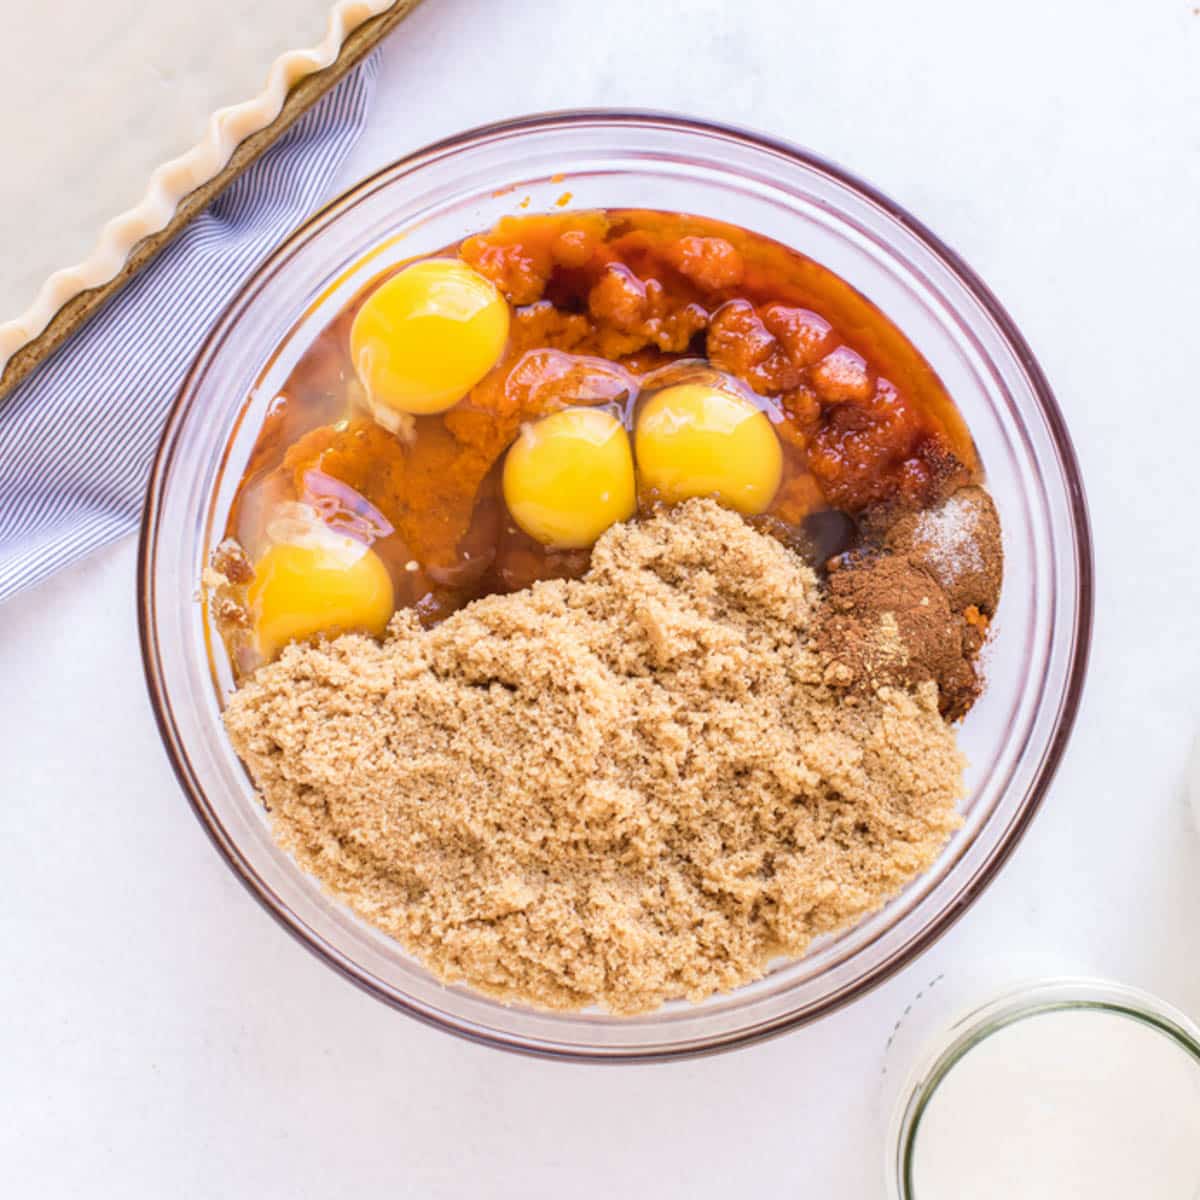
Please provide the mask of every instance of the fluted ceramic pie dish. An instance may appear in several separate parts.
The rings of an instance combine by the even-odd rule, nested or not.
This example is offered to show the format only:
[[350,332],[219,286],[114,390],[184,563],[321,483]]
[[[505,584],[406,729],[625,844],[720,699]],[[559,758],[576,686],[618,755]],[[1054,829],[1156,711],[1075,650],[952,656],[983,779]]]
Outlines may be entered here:
[[219,175],[241,143],[274,123],[295,84],[335,62],[348,36],[365,22],[389,10],[412,8],[417,0],[262,0],[250,7],[238,0],[209,0],[203,5],[145,5],[133,0],[66,0],[65,4],[19,5],[4,23],[5,69],[0,74],[0,109],[4,114],[5,183],[0,192],[0,224],[6,270],[0,275],[0,377],[10,357],[42,333],[57,312],[77,294],[106,284],[121,272],[136,245],[167,227],[182,200]]

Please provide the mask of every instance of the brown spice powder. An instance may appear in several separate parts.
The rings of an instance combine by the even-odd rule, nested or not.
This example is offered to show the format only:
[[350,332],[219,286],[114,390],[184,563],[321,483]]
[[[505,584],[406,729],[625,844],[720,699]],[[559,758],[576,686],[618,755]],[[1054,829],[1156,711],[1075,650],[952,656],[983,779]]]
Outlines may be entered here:
[[928,679],[938,683],[940,710],[949,722],[965,716],[984,687],[977,661],[999,599],[1003,574],[1003,552],[999,517],[990,495],[980,487],[968,485],[935,508],[899,517],[884,531],[883,546],[869,553],[851,553],[831,562],[828,603],[817,625],[815,637],[829,685],[868,695],[881,686],[915,687]]
[[710,501],[692,501],[671,513],[611,529],[597,544],[587,576],[477,601],[427,632],[402,612],[382,645],[358,636],[290,648],[230,698],[226,727],[269,807],[278,840],[337,897],[400,942],[440,976],[502,998],[558,1010],[599,1004],[618,1014],[645,1011],[677,996],[696,1000],[759,977],[776,956],[802,954],[815,936],[843,928],[880,906],[932,863],[957,824],[963,762],[930,683],[851,698],[824,685],[820,658],[808,638],[822,604],[814,576],[791,552]]
[[962,623],[950,609],[945,592],[930,574],[897,554],[882,553],[837,567],[829,576],[829,600],[818,623],[816,637],[825,670],[824,679],[834,687],[850,687],[868,695],[883,685],[913,688],[928,680],[937,682],[941,712],[951,721],[967,712],[982,687],[964,644]]
[[992,497],[981,487],[973,485],[958,490],[939,507],[903,517],[890,528],[886,542],[889,549],[907,556],[912,563],[928,572],[944,591],[951,609],[960,613],[972,607],[986,614],[994,613],[998,603],[1003,575],[1003,552],[999,517]]

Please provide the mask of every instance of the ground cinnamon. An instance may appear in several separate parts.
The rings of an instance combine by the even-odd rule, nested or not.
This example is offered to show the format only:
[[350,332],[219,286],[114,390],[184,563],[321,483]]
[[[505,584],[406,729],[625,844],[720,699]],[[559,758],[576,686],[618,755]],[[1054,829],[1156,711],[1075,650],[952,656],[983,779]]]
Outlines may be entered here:
[[1003,564],[998,517],[992,499],[980,487],[963,488],[938,508],[902,518],[889,530],[881,549],[835,561],[828,577],[829,604],[816,636],[828,685],[868,695],[886,686],[914,687],[931,680],[938,684],[940,710],[949,721],[964,717],[983,687],[975,662],[998,600]]

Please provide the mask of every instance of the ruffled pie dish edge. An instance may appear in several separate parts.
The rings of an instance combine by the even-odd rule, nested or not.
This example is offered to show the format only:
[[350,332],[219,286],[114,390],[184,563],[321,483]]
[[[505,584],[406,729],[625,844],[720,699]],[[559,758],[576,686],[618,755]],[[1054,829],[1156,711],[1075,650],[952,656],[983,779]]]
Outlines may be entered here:
[[[419,0],[339,0],[329,11],[324,38],[313,47],[284,52],[271,63],[263,90],[251,99],[216,110],[209,118],[204,138],[184,153],[153,170],[139,204],[106,222],[87,258],[53,273],[43,283],[32,303],[15,319],[0,322],[0,396],[36,366],[36,362],[20,364],[16,357],[41,338],[67,305],[88,293],[116,283],[135,257],[135,249],[167,231],[187,198],[217,180],[230,165],[236,151],[249,139],[267,130],[279,119],[294,88],[304,80],[335,65],[352,34],[374,19],[388,16],[386,31],[418,5]],[[85,319],[95,306],[89,306],[45,348],[48,354]]]

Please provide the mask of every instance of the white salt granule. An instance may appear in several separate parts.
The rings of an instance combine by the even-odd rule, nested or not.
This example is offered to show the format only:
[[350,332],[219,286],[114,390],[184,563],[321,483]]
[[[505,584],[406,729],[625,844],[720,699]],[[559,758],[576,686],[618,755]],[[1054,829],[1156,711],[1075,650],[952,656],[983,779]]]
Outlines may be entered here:
[[922,547],[926,561],[944,585],[955,584],[964,574],[981,571],[984,566],[982,555],[976,536],[978,523],[977,509],[966,499],[955,496],[938,509],[923,512],[917,521],[914,532],[914,542]]

